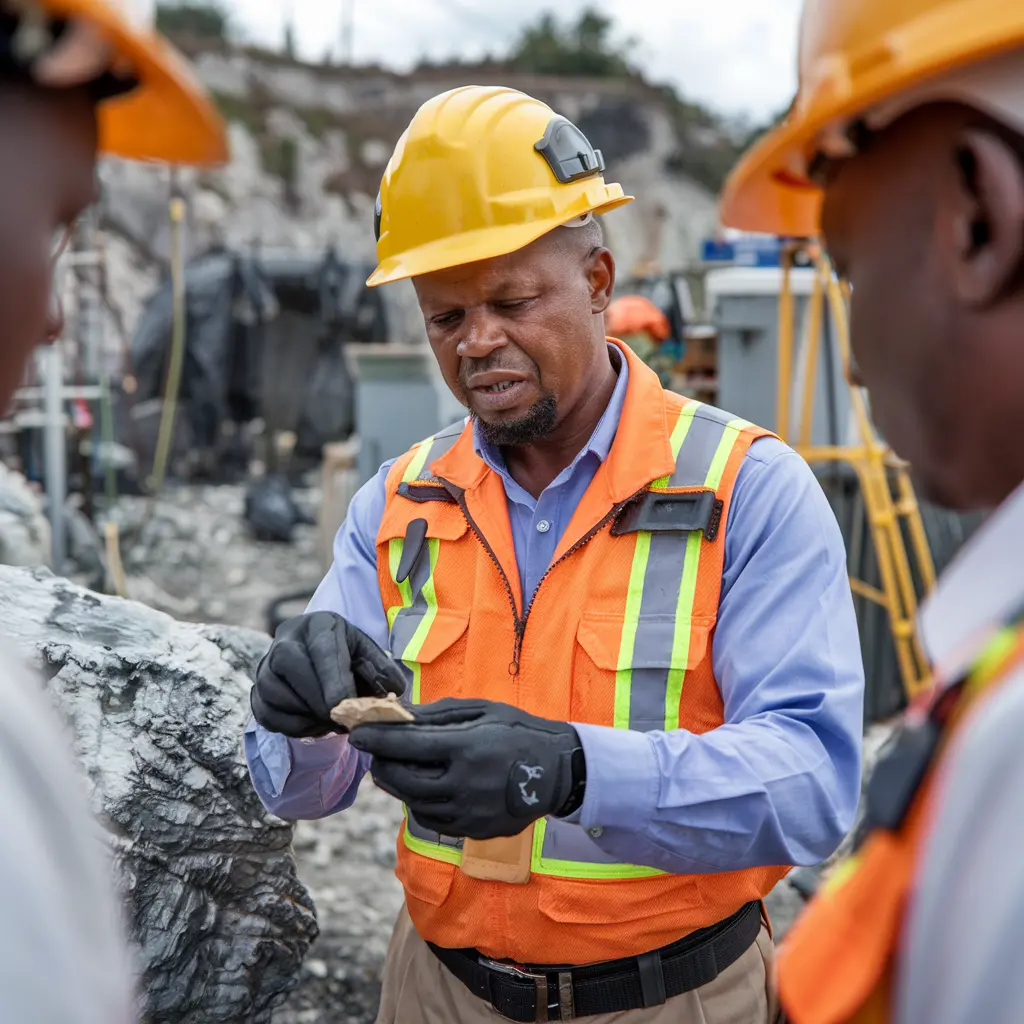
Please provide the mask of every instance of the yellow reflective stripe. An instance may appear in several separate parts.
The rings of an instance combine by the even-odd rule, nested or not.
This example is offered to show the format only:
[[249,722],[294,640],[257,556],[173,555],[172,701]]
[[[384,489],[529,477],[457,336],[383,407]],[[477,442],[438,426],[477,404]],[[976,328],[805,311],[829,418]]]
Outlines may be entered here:
[[1020,631],[1013,627],[1004,627],[997,632],[985,646],[981,655],[975,663],[969,677],[967,687],[971,696],[983,688],[997,676],[1004,663],[1019,643]]
[[457,865],[461,864],[462,854],[462,849],[438,843],[432,843],[410,834],[407,821],[403,825],[402,833],[405,845],[411,851],[427,858]]
[[546,859],[542,855],[546,825],[546,820],[542,818],[535,823],[531,867],[533,873],[569,878],[600,880],[628,879],[652,877],[664,874],[661,870],[646,867],[624,864],[613,864],[591,863]]
[[679,714],[684,679],[689,659],[692,630],[692,616],[695,599],[701,546],[704,534],[693,530],[687,538],[683,577],[678,594],[673,637],[673,642],[665,694],[665,730],[669,731],[679,729]]
[[623,623],[615,682],[614,711],[613,724],[615,728],[629,728],[633,658],[651,542],[651,532],[643,531],[637,534],[627,593],[626,609]]
[[[641,608],[651,542],[650,531],[641,531],[636,536],[635,548],[631,567],[615,682],[613,727],[618,728],[628,728],[630,719],[632,675],[632,664]],[[670,439],[673,460],[678,459],[679,453],[692,424],[694,416],[701,403],[692,401],[681,410]],[[651,484],[652,488],[663,488],[668,486],[670,477],[664,477]]]
[[438,608],[434,580],[434,575],[439,549],[440,541],[436,538],[429,538],[428,543],[430,570],[421,592],[427,608],[410,641],[401,655],[401,660],[413,671],[412,703],[420,704],[421,664],[418,659],[424,643],[436,617]]
[[407,483],[415,481],[420,475],[427,461],[435,439],[433,435],[420,443],[414,455],[410,461],[402,477],[402,482]]
[[821,889],[822,895],[833,893],[841,887],[851,878],[855,875],[861,864],[862,858],[859,853],[855,853],[838,863],[826,879]]
[[705,481],[705,487],[717,491],[729,457],[740,433],[751,426],[749,422],[742,419],[734,419],[726,427]]
[[413,599],[409,578],[401,583],[397,582],[398,571],[404,546],[404,538],[394,538],[389,541],[389,570],[392,580],[399,589],[402,604],[389,607],[387,611],[388,627],[390,631],[399,612],[404,608],[412,607]]
[[[693,531],[688,538],[683,577],[678,596],[675,620],[672,652],[665,696],[665,730],[669,731],[678,729],[681,697],[690,651],[693,609],[695,603],[701,545],[703,541],[703,533]],[[736,419],[727,424],[705,479],[705,487],[717,491],[730,455],[742,431],[750,425],[746,420]]]

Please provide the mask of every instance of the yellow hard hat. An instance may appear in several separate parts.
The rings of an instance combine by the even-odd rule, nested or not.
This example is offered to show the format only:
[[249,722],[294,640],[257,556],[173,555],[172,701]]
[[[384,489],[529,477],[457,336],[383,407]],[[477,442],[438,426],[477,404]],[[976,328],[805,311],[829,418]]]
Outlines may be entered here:
[[605,213],[632,200],[618,184],[605,184],[603,158],[577,127],[541,102],[510,88],[467,86],[441,93],[421,106],[397,144],[383,176],[375,212],[378,266],[366,283],[374,286],[510,253],[525,246],[555,228],[586,215]]
[[1024,45],[1024,6],[1009,0],[805,0],[800,29],[798,94],[784,123],[757,142],[733,171],[724,188],[720,211],[723,224],[744,230],[799,237],[814,237],[818,232],[822,191],[812,182],[815,157],[824,152],[822,141],[851,129],[865,112],[935,78]]
[[0,0],[0,12],[8,42],[7,64],[18,68],[27,78],[47,86],[98,84],[99,147],[102,153],[134,159],[149,159],[181,164],[209,165],[222,163],[229,157],[224,123],[184,60],[153,28],[155,8],[154,0]]

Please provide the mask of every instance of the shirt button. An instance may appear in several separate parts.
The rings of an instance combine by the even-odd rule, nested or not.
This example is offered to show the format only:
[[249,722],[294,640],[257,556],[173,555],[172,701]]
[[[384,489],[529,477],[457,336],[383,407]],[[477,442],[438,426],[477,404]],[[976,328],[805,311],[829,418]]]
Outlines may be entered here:
[[603,828],[599,826],[595,826],[587,830],[590,836],[595,839],[600,838],[603,834]]
[[537,531],[541,533],[546,533],[550,530],[551,526],[550,522],[547,520],[540,520],[536,525]]

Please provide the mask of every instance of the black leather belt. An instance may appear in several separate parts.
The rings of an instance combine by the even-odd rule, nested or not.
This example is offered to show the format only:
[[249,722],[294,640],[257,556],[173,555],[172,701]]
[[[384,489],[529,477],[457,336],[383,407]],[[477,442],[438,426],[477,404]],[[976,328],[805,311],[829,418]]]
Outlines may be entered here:
[[761,903],[756,901],[745,905],[733,916],[652,953],[586,966],[517,965],[488,959],[474,949],[452,950],[427,944],[445,967],[477,997],[483,999],[505,1018],[516,1022],[561,1021],[660,1005],[668,999],[706,985],[737,960],[755,942],[761,927]]

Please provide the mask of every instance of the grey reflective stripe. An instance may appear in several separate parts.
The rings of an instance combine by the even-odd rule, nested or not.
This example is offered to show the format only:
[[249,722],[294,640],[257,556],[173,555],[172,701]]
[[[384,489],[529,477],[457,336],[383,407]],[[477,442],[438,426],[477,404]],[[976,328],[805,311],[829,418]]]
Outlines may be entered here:
[[654,877],[663,874],[659,869],[621,863],[601,849],[580,826],[567,823],[556,818],[548,817],[539,820],[535,826],[534,852],[530,869],[535,873],[566,878],[597,880],[607,880]]
[[556,818],[548,818],[545,825],[544,858],[565,861],[583,861],[589,863],[620,864],[616,858],[602,850],[590,837],[586,830],[577,825],[570,824]]
[[665,729],[667,688],[676,630],[676,608],[687,559],[700,559],[700,546],[689,544],[687,534],[666,532],[652,535],[632,661],[631,698],[629,708],[629,728],[638,731],[659,731]]
[[[401,667],[409,688],[415,688],[414,669],[402,660],[429,608],[424,588],[431,575],[431,561],[428,546],[424,545],[422,552],[413,567],[412,572],[406,583],[412,596],[411,604],[400,609],[392,622],[389,635],[389,646],[395,660]],[[399,542],[398,553],[400,558],[402,542]]]
[[446,428],[422,444],[431,446],[423,462],[422,468],[415,478],[419,482],[436,482],[437,478],[430,473],[430,465],[447,453],[460,438],[466,427],[467,420],[463,420]]
[[691,426],[684,440],[677,459],[676,469],[669,481],[670,487],[703,487],[709,471],[728,424],[733,418],[703,404],[694,414]]
[[408,831],[414,838],[427,843],[437,844],[455,849],[461,849],[464,841],[460,838],[443,835],[425,828],[416,820],[410,811],[406,813],[406,824]]
[[[665,532],[651,535],[633,652],[629,712],[629,728],[638,731],[659,731],[666,728],[666,710],[673,657],[681,599],[686,600],[684,579],[695,579],[702,547],[687,534]],[[669,480],[670,487],[703,487],[731,417],[701,404],[695,412],[678,454],[676,468]]]

